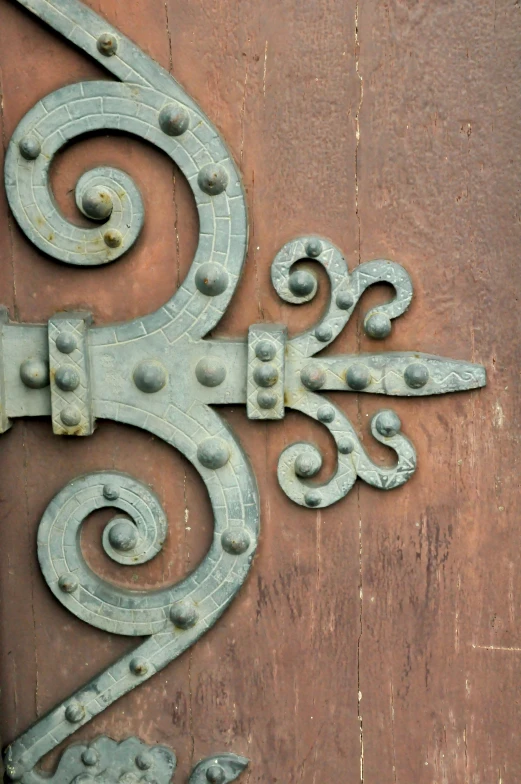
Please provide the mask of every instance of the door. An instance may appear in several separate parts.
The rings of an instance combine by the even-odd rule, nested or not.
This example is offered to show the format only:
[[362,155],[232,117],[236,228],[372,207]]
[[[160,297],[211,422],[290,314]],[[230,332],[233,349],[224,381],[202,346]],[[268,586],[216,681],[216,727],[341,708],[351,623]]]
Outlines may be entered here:
[[[146,755],[158,745],[176,751],[175,781],[187,781],[201,759],[211,758],[190,780],[264,782],[363,782],[367,784],[515,784],[520,781],[519,490],[519,226],[520,126],[517,70],[521,14],[516,2],[345,2],[341,0],[259,1],[86,0],[87,14],[76,0],[0,0],[1,126],[8,185],[1,188],[0,299],[10,311],[4,320],[4,408],[2,445],[1,674],[1,739],[13,748],[34,722],[43,754],[36,766],[68,782],[77,775],[119,777],[121,747],[108,746],[108,769],[76,760],[57,768],[63,750],[105,736],[119,742],[136,736],[141,761],[123,781],[169,781],[174,765],[167,751],[151,777]],[[162,595],[204,564],[216,545],[213,474],[237,459],[236,483],[248,532],[218,540],[240,567],[220,585],[224,614],[199,629],[199,611],[171,600],[168,639],[182,640],[168,662],[141,657],[157,610],[151,598],[143,626],[98,626],[71,609],[79,580],[66,575],[60,584],[45,576],[56,555],[49,544],[56,507],[78,499],[93,475],[103,491],[80,527],[85,574],[125,598]],[[208,201],[225,191],[240,204],[243,186],[250,234],[244,268],[232,268],[225,280],[214,265],[197,278],[192,262],[204,242]],[[201,330],[178,348],[146,343],[126,349],[125,324],[137,325],[191,283],[195,297],[206,296]],[[163,424],[119,414],[131,393],[153,408],[164,394],[208,400],[205,428],[223,421],[218,441],[194,451],[188,423],[180,425],[179,449],[161,437]],[[39,226],[24,187],[32,167],[49,175],[53,197],[47,207],[76,232],[101,231],[97,247],[75,249]],[[153,91],[176,90],[132,49],[126,38],[177,80],[189,97],[183,111],[166,111],[149,137],[135,129],[147,113],[160,110]],[[73,695],[120,660],[127,663],[122,697],[108,696],[91,717]],[[200,108],[202,164],[192,179],[167,157]],[[131,559],[136,533],[116,496],[134,491],[147,508],[140,524],[154,530],[147,557]],[[77,135],[64,131],[81,99],[101,96],[111,117],[134,100],[132,120],[87,124],[100,108],[85,113]],[[31,124],[49,117],[62,106],[51,132],[62,135],[50,163]],[[300,365],[287,345],[306,329],[315,343],[314,366]],[[58,705],[69,729],[62,736],[44,717]],[[238,205],[229,239],[245,237],[245,218]],[[374,387],[383,360],[401,379]],[[343,256],[357,286],[356,297],[339,299],[347,280]],[[8,773],[33,784],[31,765],[15,770],[8,754]],[[125,174],[112,175],[108,213],[102,196],[108,166]],[[59,369],[76,355],[80,386]],[[47,339],[52,342],[50,385],[44,384]],[[274,342],[274,363],[261,357],[261,341]],[[312,326],[333,308],[336,319],[315,333]],[[202,171],[210,147],[222,167]],[[118,322],[118,355],[105,337]],[[13,333],[13,324],[49,325],[35,330]],[[364,263],[383,260],[370,282]],[[331,423],[330,413],[344,424],[341,438]],[[85,82],[81,93],[55,91]],[[120,229],[102,229],[117,213]],[[440,366],[423,354],[447,357]],[[128,63],[143,80],[135,85]]]

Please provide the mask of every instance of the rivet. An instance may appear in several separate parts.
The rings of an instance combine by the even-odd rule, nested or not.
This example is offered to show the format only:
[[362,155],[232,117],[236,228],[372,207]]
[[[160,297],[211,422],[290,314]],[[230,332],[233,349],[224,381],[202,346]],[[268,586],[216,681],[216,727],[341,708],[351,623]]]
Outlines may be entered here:
[[61,410],[60,414],[60,418],[63,424],[68,427],[72,427],[76,426],[80,424],[82,418],[81,413],[77,406],[72,405],[68,405]]
[[306,245],[306,253],[308,257],[315,258],[321,255],[323,249],[322,244],[318,239],[311,239]]
[[226,376],[226,368],[220,361],[212,357],[204,357],[196,364],[195,372],[197,380],[203,385],[209,387],[215,387],[221,384],[224,380]]
[[397,414],[392,411],[383,411],[377,415],[375,423],[376,430],[384,437],[391,437],[396,435],[401,429],[401,422]]
[[197,457],[200,463],[207,468],[216,469],[223,467],[228,462],[230,455],[227,443],[222,438],[206,438],[199,446],[197,450]]
[[97,41],[97,45],[98,51],[102,54],[106,56],[112,56],[116,53],[118,46],[118,42],[116,37],[112,34],[108,33],[104,33],[99,37]]
[[100,187],[90,187],[83,194],[81,203],[84,213],[89,217],[95,220],[103,220],[109,217],[113,209],[113,204],[110,192],[106,188]]
[[263,389],[258,391],[257,398],[257,402],[260,408],[267,410],[274,408],[278,401],[278,397],[276,393],[269,390]]
[[391,321],[387,314],[379,312],[377,312],[370,315],[366,320],[364,324],[364,330],[369,337],[380,340],[388,337],[391,331]]
[[200,189],[209,195],[218,195],[224,191],[228,184],[228,175],[224,167],[218,164],[208,164],[201,169],[198,175],[198,182]]
[[413,363],[408,365],[404,373],[404,378],[406,383],[410,388],[417,389],[422,388],[429,381],[429,370],[423,363]]
[[135,657],[131,659],[129,664],[129,668],[132,673],[137,676],[142,676],[148,673],[149,665],[147,660],[141,657]]
[[221,535],[221,543],[224,550],[229,553],[235,555],[241,554],[248,550],[251,541],[249,533],[243,529],[234,530],[228,529]]
[[114,500],[118,499],[120,494],[119,489],[116,485],[112,484],[105,484],[103,488],[103,493],[104,497],[108,500]]
[[65,711],[65,718],[71,723],[77,723],[81,721],[85,716],[85,709],[80,703],[76,702],[71,702],[67,707]]
[[21,779],[24,773],[23,767],[15,765],[6,762],[5,767],[5,772],[8,778],[13,781],[17,781]]
[[133,380],[138,389],[146,393],[154,393],[159,391],[165,386],[167,379],[167,374],[166,370],[162,364],[156,360],[142,360],[136,367],[133,373]]
[[81,757],[83,764],[90,767],[96,765],[99,760],[99,754],[94,748],[88,747],[82,752]]
[[135,526],[131,521],[124,518],[120,518],[112,524],[108,534],[108,540],[111,546],[116,550],[124,552],[134,549],[138,541],[138,534]]
[[311,363],[303,368],[301,372],[301,380],[304,386],[313,391],[320,389],[324,384],[326,380],[325,370],[318,365]]
[[70,574],[65,574],[59,577],[58,585],[61,590],[66,593],[72,593],[77,590],[78,586],[78,581],[74,575]]
[[278,381],[279,375],[276,366],[269,364],[263,364],[255,369],[253,375],[256,384],[263,387],[271,387]]
[[276,347],[274,343],[268,340],[262,340],[255,346],[255,354],[258,359],[264,362],[272,361],[276,354]]
[[57,349],[62,353],[66,354],[70,354],[76,349],[78,344],[76,336],[70,332],[64,331],[59,333],[55,341]]
[[331,340],[333,336],[333,332],[331,326],[324,324],[319,326],[314,330],[314,334],[317,339],[322,342],[327,342]]
[[217,765],[211,765],[206,772],[206,777],[209,784],[223,784],[226,780],[226,775],[224,770],[221,766]]
[[317,283],[315,276],[311,272],[301,269],[291,273],[288,280],[288,286],[291,293],[295,296],[300,297],[307,296],[315,290]]
[[339,309],[344,310],[349,310],[353,306],[354,302],[354,298],[350,291],[342,291],[337,294],[336,301],[336,305]]
[[369,385],[371,377],[368,368],[364,365],[356,363],[349,367],[346,376],[346,382],[351,389],[358,391],[365,389]]
[[49,367],[47,362],[38,358],[29,358],[22,363],[20,367],[20,377],[25,386],[34,389],[38,389],[43,388],[49,385]]
[[164,133],[171,136],[177,136],[181,135],[188,129],[189,123],[189,116],[187,110],[179,104],[169,104],[162,109],[159,115],[159,125]]
[[353,440],[348,437],[343,437],[339,439],[337,446],[340,453],[345,454],[349,454],[353,452],[355,446]]
[[68,392],[73,391],[80,385],[80,375],[74,367],[65,365],[60,367],[56,370],[55,377],[55,381],[58,387],[63,391],[67,391]]
[[317,507],[321,503],[322,499],[321,494],[317,491],[312,490],[306,493],[304,497],[305,504],[310,507]]
[[34,160],[40,155],[41,151],[41,146],[39,141],[35,137],[31,136],[25,136],[20,140],[19,145],[19,149],[22,156],[24,158],[27,160]]
[[141,770],[148,770],[152,765],[152,758],[150,754],[146,752],[142,752],[136,756],[135,761],[137,767]]
[[202,293],[208,296],[216,296],[224,292],[228,285],[228,275],[225,269],[222,265],[212,262],[208,262],[200,266],[195,274],[195,283],[198,290]]
[[296,475],[302,478],[309,478],[317,474],[322,466],[322,459],[318,452],[305,452],[296,457],[294,465]]
[[319,407],[317,411],[317,419],[324,423],[329,423],[333,421],[335,417],[335,409],[330,405],[326,404]]
[[183,629],[187,629],[195,625],[198,619],[198,613],[193,603],[187,600],[185,600],[174,604],[170,611],[170,618],[176,627]]
[[104,241],[107,246],[111,248],[116,248],[122,245],[123,238],[121,232],[115,229],[109,229],[103,234]]

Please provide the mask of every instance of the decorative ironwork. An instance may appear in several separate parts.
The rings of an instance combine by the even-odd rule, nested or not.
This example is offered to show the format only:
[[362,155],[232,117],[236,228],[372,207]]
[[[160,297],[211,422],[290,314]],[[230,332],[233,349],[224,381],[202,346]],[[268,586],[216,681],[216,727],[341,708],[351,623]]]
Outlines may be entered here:
[[[414,447],[401,432],[401,422],[393,410],[378,411],[370,422],[373,436],[396,452],[397,463],[391,469],[374,464],[345,414],[319,393],[335,390],[405,396],[422,396],[477,388],[487,383],[483,366],[411,352],[314,357],[341,333],[366,288],[381,281],[394,287],[395,299],[370,310],[364,318],[364,332],[375,340],[389,336],[393,320],[406,312],[412,297],[411,279],[401,265],[385,260],[369,261],[350,272],[340,250],[323,237],[307,236],[288,242],[272,261],[272,282],[280,297],[293,305],[310,301],[319,287],[313,273],[293,266],[303,258],[321,264],[330,279],[330,298],[324,314],[316,326],[289,340],[284,325],[253,325],[246,340],[203,339],[224,314],[239,280],[247,249],[247,221],[244,191],[237,168],[213,124],[172,77],[119,32],[77,0],[17,0],[109,70],[120,82],[93,81],[67,86],[43,98],[21,121],[9,144],[5,165],[6,190],[13,214],[29,240],[43,252],[65,263],[84,266],[111,264],[131,248],[143,226],[144,208],[138,188],[124,172],[104,166],[83,174],[76,187],[77,208],[96,225],[83,229],[64,218],[52,197],[48,174],[54,155],[73,138],[92,131],[115,129],[146,139],[166,153],[186,176],[196,201],[200,226],[199,244],[188,275],[172,298],[155,313],[121,324],[98,327],[86,313],[59,313],[45,325],[11,324],[5,311],[0,312],[0,433],[19,416],[51,416],[54,434],[91,435],[97,419],[109,419],[146,429],[179,450],[193,464],[205,484],[214,511],[214,542],[200,566],[179,584],[153,592],[126,591],[100,579],[87,567],[79,545],[78,530],[91,511],[108,505],[121,511],[105,528],[102,547],[120,565],[143,563],[154,557],[164,542],[168,523],[154,492],[132,477],[116,472],[95,472],[70,482],[49,504],[38,530],[38,558],[51,592],[77,617],[108,632],[146,637],[145,641],[37,722],[6,750],[7,775],[26,784],[40,784],[42,776],[33,768],[44,755],[113,702],[171,662],[215,623],[244,582],[255,552],[259,528],[259,505],[256,484],[244,452],[211,405],[243,404],[250,419],[281,419],[288,407],[324,423],[337,444],[337,471],[328,482],[313,482],[323,460],[314,445],[299,442],[284,450],[278,464],[280,488],[297,504],[324,508],[345,496],[357,478],[387,490],[407,482],[417,466]],[[69,746],[51,780],[65,784],[78,776],[131,782],[148,780],[143,758],[155,765],[153,780],[166,783],[176,766],[173,752],[159,748],[137,752],[144,745],[135,737],[118,744],[104,737],[87,746]],[[248,762],[233,755],[220,755],[198,764],[189,781],[232,782]]]

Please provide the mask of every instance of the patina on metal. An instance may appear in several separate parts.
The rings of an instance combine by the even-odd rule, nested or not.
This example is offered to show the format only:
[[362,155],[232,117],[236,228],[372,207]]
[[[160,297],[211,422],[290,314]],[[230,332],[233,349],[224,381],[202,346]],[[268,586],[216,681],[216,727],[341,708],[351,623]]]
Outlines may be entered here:
[[[171,662],[214,624],[241,587],[251,566],[259,535],[259,502],[255,478],[237,439],[211,406],[218,404],[245,405],[249,419],[280,420],[288,407],[306,414],[326,426],[338,447],[336,474],[324,483],[313,480],[323,464],[320,452],[309,442],[286,447],[278,462],[280,488],[296,503],[313,509],[328,506],[345,496],[358,478],[385,491],[405,483],[416,470],[416,453],[393,410],[378,410],[369,423],[373,437],[396,452],[394,467],[379,466],[370,459],[348,417],[322,394],[327,390],[415,397],[480,388],[487,382],[483,366],[412,352],[320,357],[320,352],[342,332],[364,291],[375,282],[391,284],[395,298],[368,311],[363,322],[365,333],[375,341],[390,336],[393,320],[407,311],[413,292],[410,277],[400,265],[383,259],[362,263],[350,273],[340,250],[324,237],[309,235],[288,242],[275,257],[271,271],[273,284],[281,299],[296,305],[312,300],[319,286],[313,272],[294,265],[303,259],[322,265],[330,281],[330,295],[325,311],[316,326],[288,340],[285,325],[254,324],[242,340],[203,339],[223,315],[236,288],[246,256],[248,229],[244,189],[237,168],[213,124],[173,78],[117,30],[77,0],[17,0],[112,73],[120,82],[90,81],[64,87],[43,98],[19,123],[8,147],[5,168],[6,191],[13,214],[29,240],[43,252],[66,264],[89,266],[114,262],[130,249],[142,230],[145,209],[138,188],[124,172],[105,165],[83,174],[76,187],[76,207],[94,222],[91,228],[78,227],[62,215],[51,193],[48,174],[54,155],[72,139],[85,133],[112,129],[148,140],[171,158],[185,175],[196,201],[200,227],[198,247],[189,272],[172,298],[154,313],[119,325],[97,327],[86,313],[59,313],[45,325],[15,324],[0,310],[0,433],[17,417],[49,416],[56,435],[91,435],[97,419],[109,419],[143,428],[178,449],[196,468],[206,487],[214,511],[214,542],[202,563],[181,583],[155,591],[129,591],[110,585],[89,570],[79,545],[79,528],[92,511],[106,506],[120,511],[106,526],[102,544],[108,556],[121,565],[145,563],[159,552],[167,534],[167,522],[158,497],[137,479],[115,471],[98,471],[71,481],[49,504],[38,529],[38,556],[44,577],[54,596],[78,618],[109,633],[145,637],[145,641],[37,722],[7,748],[6,769],[11,779],[36,784],[43,778],[34,768],[42,757],[106,707]],[[159,746],[148,751],[136,737],[117,744],[106,737],[85,746],[68,747],[52,779],[59,784],[96,778],[102,767],[104,780],[167,782],[175,769],[175,754]],[[223,783],[235,779],[248,763],[246,759],[221,753],[198,764],[189,781]]]

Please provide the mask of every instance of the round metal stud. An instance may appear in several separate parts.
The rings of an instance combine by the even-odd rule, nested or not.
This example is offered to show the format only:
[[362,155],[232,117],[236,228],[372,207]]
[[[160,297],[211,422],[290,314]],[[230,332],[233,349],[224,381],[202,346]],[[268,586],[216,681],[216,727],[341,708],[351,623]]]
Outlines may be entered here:
[[65,365],[60,367],[56,370],[55,377],[55,381],[60,390],[68,392],[73,391],[80,385],[80,377],[78,372],[74,367]]
[[81,757],[83,764],[89,767],[96,765],[99,760],[99,754],[94,748],[88,747],[82,753]]
[[198,183],[201,190],[211,196],[220,194],[225,190],[228,184],[228,175],[224,167],[218,164],[208,164],[201,169],[198,176]]
[[318,239],[312,239],[306,244],[306,248],[305,248],[307,256],[311,258],[317,258],[321,254],[323,249],[322,244]]
[[129,551],[135,548],[139,537],[135,525],[129,520],[125,518],[118,518],[111,527],[108,534],[108,540],[110,544],[115,550],[123,552]]
[[342,291],[337,294],[336,301],[336,305],[339,309],[344,310],[349,310],[354,304],[354,298],[351,292],[347,291]]
[[209,262],[200,266],[195,274],[195,283],[198,290],[207,296],[216,296],[224,292],[228,286],[228,275],[225,269],[222,265],[213,262]]
[[352,439],[348,437],[342,437],[338,442],[337,446],[340,453],[345,454],[349,454],[353,452],[355,445]]
[[189,123],[189,115],[186,109],[179,104],[169,104],[162,109],[159,115],[159,124],[163,132],[170,136],[180,136],[188,129]]
[[364,330],[369,337],[379,340],[384,339],[391,333],[391,321],[387,314],[379,312],[376,312],[369,316],[364,324]]
[[223,784],[226,780],[226,775],[224,770],[221,766],[217,765],[211,765],[206,772],[206,778],[209,784]]
[[315,276],[310,272],[302,268],[291,273],[288,280],[288,286],[291,293],[297,297],[302,297],[307,296],[315,290],[317,283]]
[[29,358],[22,363],[20,367],[20,377],[24,385],[32,389],[38,389],[43,388],[49,385],[49,367],[47,362],[42,359],[36,358]]
[[78,344],[76,336],[73,333],[64,331],[58,334],[55,341],[57,349],[62,353],[66,354],[70,354],[77,348]]
[[407,385],[408,386],[413,389],[419,389],[426,385],[429,379],[429,370],[423,363],[413,363],[408,365],[404,373],[404,379]]
[[275,392],[268,390],[263,389],[258,392],[257,396],[257,400],[259,407],[266,410],[274,408],[277,403],[278,397]]
[[318,452],[306,452],[297,456],[294,465],[296,475],[302,478],[308,478],[312,477],[318,473],[322,466],[322,459]]
[[150,754],[146,752],[142,752],[136,756],[135,761],[137,767],[141,770],[148,770],[152,765],[153,760]]
[[318,326],[314,331],[314,336],[315,334],[316,339],[322,342],[327,342],[331,340],[333,336],[333,332],[331,327],[327,324],[323,324]]
[[116,485],[110,484],[106,484],[103,488],[103,494],[106,499],[114,501],[114,500],[118,499],[120,494],[119,489]]
[[326,375],[324,370],[318,365],[311,363],[303,368],[301,372],[301,380],[304,386],[313,391],[320,389],[324,384],[326,380]]
[[230,457],[229,449],[227,444],[222,438],[206,438],[199,446],[197,450],[197,457],[200,463],[207,468],[216,469],[223,467],[228,461]]
[[253,375],[255,382],[260,386],[265,388],[273,386],[278,381],[279,375],[276,366],[269,364],[263,364],[255,369]]
[[144,360],[136,366],[133,375],[133,380],[138,389],[146,393],[154,393],[159,391],[165,386],[167,379],[167,374],[166,370],[162,364],[156,360]]
[[172,607],[170,611],[170,618],[176,627],[183,629],[187,629],[195,625],[198,619],[198,614],[196,608],[193,603],[187,600],[179,602]]
[[65,574],[60,577],[58,583],[59,588],[65,593],[72,593],[77,590],[79,584],[75,576],[71,574]]
[[204,386],[211,387],[215,387],[221,384],[224,380],[226,376],[226,369],[222,363],[217,359],[212,357],[204,357],[196,364],[195,372],[197,380]]
[[121,232],[115,229],[109,229],[103,234],[104,241],[107,246],[111,248],[117,248],[121,246],[123,239]]
[[276,353],[276,348],[275,344],[268,340],[262,340],[255,346],[255,354],[258,359],[264,362],[269,362],[275,357]]
[[60,414],[60,418],[63,424],[67,427],[74,427],[80,424],[82,418],[81,413],[77,406],[72,405],[68,405],[61,410]]
[[19,149],[22,156],[24,158],[27,160],[34,160],[40,155],[41,151],[41,146],[39,141],[35,137],[31,136],[25,136],[20,140],[19,145]]
[[366,366],[359,363],[355,363],[349,367],[346,376],[346,382],[351,389],[358,391],[365,389],[369,385],[371,378],[369,370]]
[[110,193],[106,188],[100,187],[92,187],[87,189],[83,195],[81,204],[83,211],[86,215],[94,220],[104,220],[109,217],[113,209],[113,203]]
[[81,721],[85,716],[85,709],[80,703],[76,702],[71,702],[67,707],[65,711],[65,718],[71,723],[77,723]]
[[129,668],[132,673],[137,676],[142,676],[147,674],[149,670],[149,665],[147,660],[141,657],[134,657],[129,664]]
[[98,51],[102,54],[106,56],[112,56],[116,53],[118,46],[118,42],[116,36],[109,33],[105,33],[99,36],[97,41],[97,45]]
[[397,414],[392,411],[383,411],[378,414],[375,423],[376,430],[384,437],[394,437],[401,429],[401,421]]
[[241,554],[247,551],[250,546],[251,541],[249,533],[243,529],[233,530],[228,528],[221,536],[221,543],[224,550],[230,554],[235,555]]
[[335,409],[330,405],[326,404],[319,407],[317,411],[317,419],[324,423],[329,423],[333,421],[335,417]]
[[317,491],[313,490],[306,493],[304,497],[304,501],[307,506],[312,507],[316,507],[320,504],[322,500],[322,495]]
[[5,772],[8,778],[13,781],[17,781],[21,779],[25,771],[21,766],[14,765],[6,761],[5,768]]

